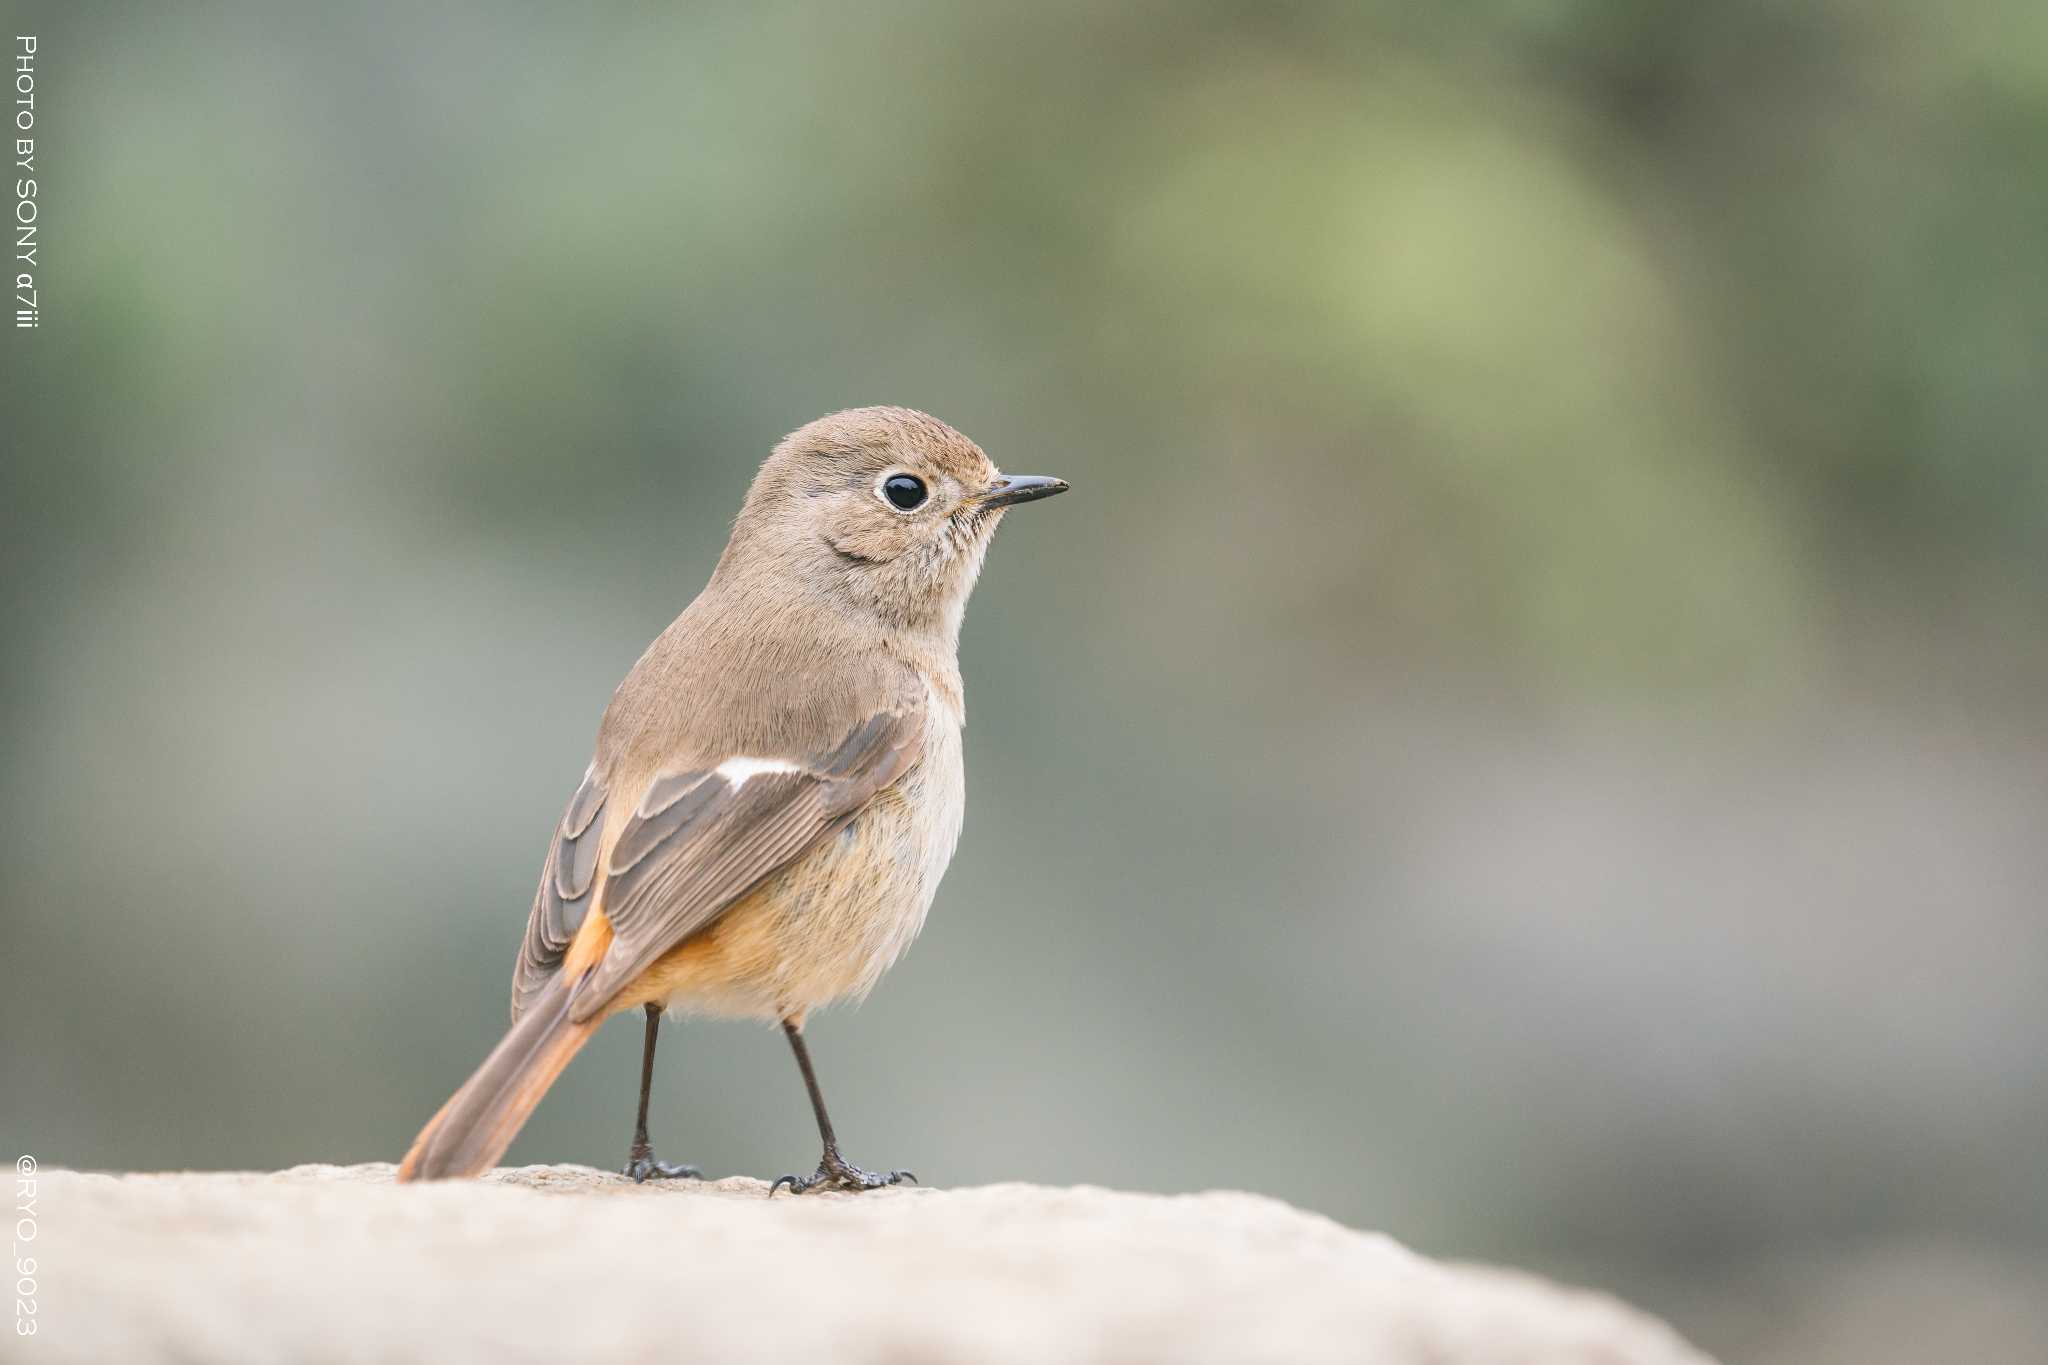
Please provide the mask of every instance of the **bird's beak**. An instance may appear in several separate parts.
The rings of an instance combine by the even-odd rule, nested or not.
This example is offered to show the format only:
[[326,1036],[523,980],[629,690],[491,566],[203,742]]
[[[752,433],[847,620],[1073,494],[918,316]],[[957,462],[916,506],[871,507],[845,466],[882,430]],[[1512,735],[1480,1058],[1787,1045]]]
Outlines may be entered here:
[[985,508],[1001,507],[1048,497],[1067,491],[1070,485],[1058,477],[1030,475],[1007,475],[998,479],[994,485],[976,500]]

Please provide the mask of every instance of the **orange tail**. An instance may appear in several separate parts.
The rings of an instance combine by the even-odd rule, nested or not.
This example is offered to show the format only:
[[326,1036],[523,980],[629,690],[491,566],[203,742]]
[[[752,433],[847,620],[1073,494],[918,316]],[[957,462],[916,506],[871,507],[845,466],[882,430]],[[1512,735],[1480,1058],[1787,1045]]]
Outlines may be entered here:
[[587,970],[561,971],[538,996],[467,1082],[442,1107],[419,1134],[399,1166],[398,1181],[472,1177],[491,1167],[503,1154],[552,1083],[603,1022],[603,1013],[580,1022],[571,1019],[572,1009],[587,980]]

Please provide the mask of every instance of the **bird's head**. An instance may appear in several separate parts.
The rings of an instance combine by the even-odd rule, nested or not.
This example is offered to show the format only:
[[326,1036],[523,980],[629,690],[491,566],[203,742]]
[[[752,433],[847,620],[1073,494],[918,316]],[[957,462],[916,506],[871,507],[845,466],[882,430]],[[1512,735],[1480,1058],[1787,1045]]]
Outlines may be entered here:
[[871,407],[844,411],[816,420],[784,438],[765,462],[747,497],[719,571],[721,577],[771,576],[878,619],[891,628],[956,630],[994,529],[1010,506],[1057,494],[1069,486],[1057,477],[1004,475],[973,441],[934,417],[906,408]]

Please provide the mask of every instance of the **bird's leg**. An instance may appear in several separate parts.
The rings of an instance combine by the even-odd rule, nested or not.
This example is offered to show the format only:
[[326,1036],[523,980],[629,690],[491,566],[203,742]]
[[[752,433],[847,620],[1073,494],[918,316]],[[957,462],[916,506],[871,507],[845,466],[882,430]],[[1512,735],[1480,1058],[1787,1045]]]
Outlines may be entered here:
[[646,1020],[637,1119],[628,1161],[621,1173],[640,1183],[652,1178],[702,1178],[698,1167],[660,1161],[654,1157],[648,1133],[648,1112],[661,1007],[653,1002],[645,1006]]
[[839,1151],[836,1138],[801,1030],[801,1024],[789,1018],[783,1025],[806,1085],[823,1144],[823,1155],[818,1169],[810,1177],[800,1178],[792,1174],[784,1174],[770,1187],[770,1196],[786,1184],[798,1195],[813,1189],[860,1191],[905,1182],[918,1183],[914,1173],[904,1170],[876,1173],[867,1172],[844,1160]]

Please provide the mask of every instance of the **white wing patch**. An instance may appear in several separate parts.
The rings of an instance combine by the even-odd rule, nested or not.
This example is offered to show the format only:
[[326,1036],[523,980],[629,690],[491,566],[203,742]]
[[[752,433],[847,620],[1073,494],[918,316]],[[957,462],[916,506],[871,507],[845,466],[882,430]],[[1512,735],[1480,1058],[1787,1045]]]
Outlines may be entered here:
[[736,791],[745,785],[748,780],[757,775],[792,773],[801,771],[801,766],[788,760],[740,756],[725,760],[714,771]]

